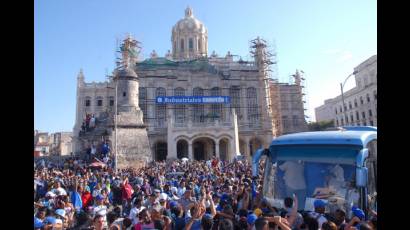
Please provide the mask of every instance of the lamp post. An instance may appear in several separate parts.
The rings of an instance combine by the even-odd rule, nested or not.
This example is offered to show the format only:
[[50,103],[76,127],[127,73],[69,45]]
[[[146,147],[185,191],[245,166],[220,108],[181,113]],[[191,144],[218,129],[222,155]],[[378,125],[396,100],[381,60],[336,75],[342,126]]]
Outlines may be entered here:
[[[118,102],[117,92],[118,88],[118,81],[115,81],[115,113],[114,117],[115,135],[115,155],[114,170],[117,171],[117,154],[118,150],[117,146],[117,124]],[[112,89],[114,89],[111,87],[106,87]]]
[[[341,119],[345,119],[346,117],[346,111],[345,107],[344,96],[343,89],[348,79],[353,75],[357,74],[358,71],[355,71],[349,75],[342,84],[341,82],[340,84],[341,92],[343,112],[343,118]],[[346,120],[346,125],[347,123],[347,118]]]

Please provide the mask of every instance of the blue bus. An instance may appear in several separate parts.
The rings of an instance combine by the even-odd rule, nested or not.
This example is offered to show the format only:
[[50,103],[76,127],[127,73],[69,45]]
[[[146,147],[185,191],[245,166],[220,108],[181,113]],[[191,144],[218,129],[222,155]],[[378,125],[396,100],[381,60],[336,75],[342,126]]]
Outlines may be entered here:
[[376,200],[377,194],[377,127],[342,127],[329,131],[306,132],[284,135],[273,139],[268,149],[259,149],[254,155],[252,161],[253,169],[253,176],[259,175],[260,163],[264,167],[263,196],[273,205],[281,207],[285,197],[290,197],[293,193],[297,195],[299,210],[312,211],[314,200],[321,199],[326,200],[328,212],[337,209],[342,209],[350,216],[352,206],[359,207],[366,212],[369,208],[377,211],[377,204]]

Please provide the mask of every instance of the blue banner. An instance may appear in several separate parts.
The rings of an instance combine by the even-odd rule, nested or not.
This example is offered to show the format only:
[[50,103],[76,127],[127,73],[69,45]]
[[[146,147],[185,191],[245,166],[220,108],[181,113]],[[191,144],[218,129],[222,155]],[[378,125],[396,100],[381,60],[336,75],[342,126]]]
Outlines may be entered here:
[[230,102],[230,97],[228,96],[158,96],[160,97],[156,97],[156,103],[159,104],[229,104]]

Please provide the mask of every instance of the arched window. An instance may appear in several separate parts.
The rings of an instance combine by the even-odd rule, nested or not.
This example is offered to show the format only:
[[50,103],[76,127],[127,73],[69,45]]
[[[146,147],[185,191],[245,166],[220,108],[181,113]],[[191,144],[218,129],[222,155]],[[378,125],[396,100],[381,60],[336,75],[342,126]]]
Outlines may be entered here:
[[229,94],[231,98],[231,105],[230,103],[231,111],[230,111],[232,114],[232,108],[234,108],[239,119],[241,119],[241,115],[242,115],[240,106],[241,104],[240,96],[240,92],[241,90],[239,86],[231,86],[229,90]]
[[363,99],[360,95],[360,104],[363,105],[364,101],[363,103]]
[[251,124],[255,124],[252,122],[258,121],[260,115],[258,110],[257,97],[256,89],[254,87],[250,87],[248,88],[247,89],[247,104],[248,109],[247,111],[248,115],[248,119],[250,123]]
[[[193,107],[193,122],[196,123],[201,123],[205,122],[204,111],[204,105],[198,104],[194,104]],[[197,87],[193,89],[193,96],[204,96],[203,88]]]
[[[187,106],[178,104],[176,105],[175,106],[174,114],[175,118],[175,123],[184,123],[185,121],[185,107]],[[179,87],[175,89],[174,90],[174,96],[185,96],[185,91],[183,88]]]
[[[219,120],[223,120],[224,118],[224,114],[222,111],[222,104],[212,104],[211,107],[211,120],[213,121],[219,119]],[[212,96],[220,96],[221,94],[220,88],[216,87],[215,87],[211,89],[210,94]]]
[[349,103],[349,109],[352,109],[352,105],[350,101],[349,101],[348,105]]
[[114,98],[115,97],[111,96],[109,98],[109,104],[110,106],[114,106],[115,100],[114,102]]
[[357,101],[355,97],[354,102],[354,106],[356,109],[357,105]]
[[368,102],[370,102],[370,98],[369,94],[366,94],[367,103]]
[[201,42],[201,38],[198,38],[198,52],[201,53],[202,53]]
[[[162,127],[165,125],[166,119],[166,105],[164,104],[156,104],[156,119],[157,125],[158,127]],[[160,87],[156,89],[156,94],[155,92],[156,97],[162,96],[166,96],[166,92],[165,88]]]
[[181,39],[180,42],[180,51],[183,52],[184,52],[184,39]]
[[103,105],[103,98],[100,96],[98,96],[96,100],[97,107],[102,107]]
[[193,39],[191,38],[189,38],[189,51],[192,52],[193,50]]
[[86,97],[84,103],[86,107],[90,107],[91,105],[91,97]]
[[359,113],[360,112],[356,111],[356,121],[359,121],[360,119]]
[[148,118],[147,115],[147,89],[144,87],[139,87],[139,105],[140,109],[143,111],[143,117],[144,123],[146,122]]

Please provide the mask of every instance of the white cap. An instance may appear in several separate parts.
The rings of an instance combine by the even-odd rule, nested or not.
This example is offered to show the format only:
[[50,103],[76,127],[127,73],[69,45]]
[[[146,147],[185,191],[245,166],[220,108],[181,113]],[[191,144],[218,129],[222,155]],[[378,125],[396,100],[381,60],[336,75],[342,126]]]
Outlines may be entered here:
[[159,200],[167,200],[168,199],[168,195],[165,193],[161,193],[159,197]]
[[46,198],[47,196],[54,197],[57,195],[51,191],[48,191],[46,194]]

